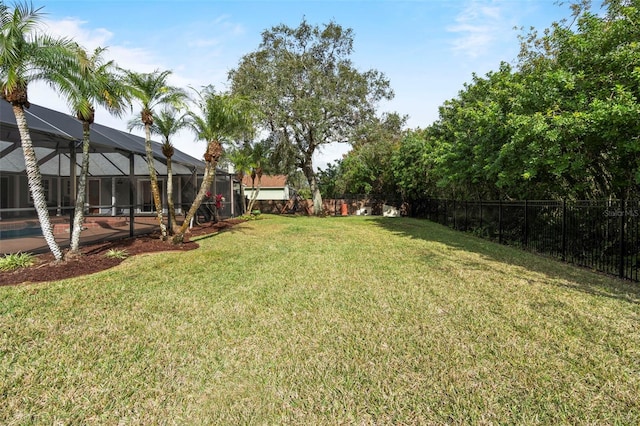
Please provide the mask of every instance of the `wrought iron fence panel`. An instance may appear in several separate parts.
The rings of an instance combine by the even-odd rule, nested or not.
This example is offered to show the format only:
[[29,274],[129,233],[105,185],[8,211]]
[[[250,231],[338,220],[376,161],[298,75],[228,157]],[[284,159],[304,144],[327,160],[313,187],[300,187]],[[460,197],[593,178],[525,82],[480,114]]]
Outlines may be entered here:
[[638,270],[640,266],[640,200],[624,201],[617,200],[585,201],[532,200],[519,201],[423,199],[411,204],[410,212],[412,216],[430,220],[460,231],[469,232],[479,237],[528,250],[543,255],[630,280],[639,281]]

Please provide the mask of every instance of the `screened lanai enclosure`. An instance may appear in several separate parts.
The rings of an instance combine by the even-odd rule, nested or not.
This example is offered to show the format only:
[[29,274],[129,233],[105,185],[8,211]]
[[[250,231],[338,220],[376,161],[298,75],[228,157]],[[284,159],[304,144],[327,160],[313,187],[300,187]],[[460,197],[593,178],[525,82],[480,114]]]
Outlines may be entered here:
[[[144,138],[95,123],[91,127],[91,150],[85,209],[86,218],[81,241],[120,237],[155,230],[157,226],[145,150]],[[54,225],[54,232],[62,245],[68,240],[82,158],[82,123],[72,116],[33,104],[25,111],[31,137],[38,160],[50,216]],[[28,186],[23,153],[19,133],[11,105],[0,100],[0,254],[22,251],[38,251],[46,248]],[[172,162],[174,201],[178,221],[190,206],[202,180],[205,163],[175,149]],[[239,183],[234,181],[232,174],[217,169],[215,182],[210,189],[212,194],[222,194],[224,200],[217,208],[218,217],[225,218],[240,215]],[[153,141],[154,163],[162,195],[163,212],[167,213],[167,164],[159,143]],[[216,207],[214,196],[201,207],[197,220],[208,220]]]

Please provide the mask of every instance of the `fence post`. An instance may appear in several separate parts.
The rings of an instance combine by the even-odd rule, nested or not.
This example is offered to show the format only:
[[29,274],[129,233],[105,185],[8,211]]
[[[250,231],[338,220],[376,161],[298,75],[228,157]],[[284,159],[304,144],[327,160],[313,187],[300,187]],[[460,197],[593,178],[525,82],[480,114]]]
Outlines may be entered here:
[[464,228],[465,232],[468,231],[468,202],[465,198],[464,205],[465,216],[464,221]]
[[502,244],[502,230],[503,232],[502,225],[502,202],[500,198],[499,203],[499,216],[498,220],[499,220],[498,228],[499,238],[498,240],[499,244]]
[[[69,242],[71,245],[73,234],[73,223],[74,221],[76,200],[78,195],[77,191],[78,183],[76,173],[77,158],[76,149],[76,141],[69,141],[70,163],[70,172],[71,202],[70,216],[69,229]],[[85,190],[86,192],[86,185]]]
[[444,201],[444,225],[448,227],[448,201],[446,198]]
[[[436,202],[431,198],[429,198],[429,219],[439,224],[438,219],[439,204]],[[435,219],[433,219],[434,217],[434,210],[435,212]]]
[[441,222],[443,225],[448,227],[449,225],[449,221],[447,215],[447,205],[449,204],[449,200],[445,199],[444,200],[444,213],[442,216],[442,222]]
[[523,240],[524,238],[523,244],[525,248],[528,248],[528,200],[525,200],[524,215],[524,225]]
[[[135,214],[134,210],[135,194],[135,167],[134,154],[131,152],[129,155],[129,202],[130,206],[129,211],[129,237],[133,237],[135,234]],[[197,186],[197,178],[196,180],[196,188]]]
[[453,203],[453,214],[452,212],[453,218],[453,229],[457,230],[456,217],[456,212],[457,214],[456,207],[456,201],[454,198]]
[[563,262],[566,261],[566,255],[567,229],[566,222],[567,224],[566,211],[566,199],[563,199],[562,206],[562,253],[561,258]]
[[624,199],[621,199],[620,206],[621,211],[620,218],[619,244],[619,277],[624,278],[624,262],[625,240],[625,235],[624,230],[625,228],[626,208]]

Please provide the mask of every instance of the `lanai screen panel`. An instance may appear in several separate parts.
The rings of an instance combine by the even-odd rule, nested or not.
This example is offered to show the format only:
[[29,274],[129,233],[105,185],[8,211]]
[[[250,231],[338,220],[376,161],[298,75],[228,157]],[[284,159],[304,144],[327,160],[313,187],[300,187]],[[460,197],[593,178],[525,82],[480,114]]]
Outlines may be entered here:
[[[82,125],[75,117],[35,105],[25,111],[31,136],[42,175],[70,176],[71,164],[71,151],[76,150],[76,175],[79,175],[82,153]],[[91,146],[89,175],[94,177],[105,176],[129,176],[129,155],[134,154],[134,176],[144,176],[150,174],[146,160],[145,142],[144,138],[95,123],[91,127]],[[9,103],[0,101],[0,173],[25,173],[24,157],[14,115]],[[172,161],[174,175],[192,175],[195,169],[202,175],[205,163],[176,150]],[[155,169],[158,174],[163,176],[167,174],[166,160],[162,154],[161,145],[156,142],[152,142]]]

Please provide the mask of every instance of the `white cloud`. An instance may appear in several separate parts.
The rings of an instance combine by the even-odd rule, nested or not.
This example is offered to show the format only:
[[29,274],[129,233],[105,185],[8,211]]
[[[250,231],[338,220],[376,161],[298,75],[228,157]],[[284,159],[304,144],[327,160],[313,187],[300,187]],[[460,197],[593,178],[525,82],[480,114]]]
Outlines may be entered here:
[[451,41],[453,51],[462,54],[471,58],[476,58],[487,53],[496,41],[498,41],[505,30],[512,28],[508,21],[503,18],[505,14],[502,6],[499,2],[482,0],[471,0],[456,18],[454,24],[447,27],[447,31],[459,35]]
[[238,36],[246,34],[245,28],[241,24],[237,24],[230,21],[231,16],[227,14],[218,16],[213,22],[213,26],[220,27],[224,30],[224,32],[233,36]]
[[78,42],[88,49],[92,50],[98,47],[103,47],[109,45],[109,40],[113,38],[113,33],[104,28],[92,29],[85,28],[86,21],[73,18],[67,18],[59,21],[45,21],[43,29],[46,33],[56,37],[61,37],[70,38]]
[[188,46],[191,47],[201,48],[202,47],[208,47],[217,46],[221,43],[219,39],[215,38],[210,38],[212,39],[197,39],[191,40],[188,42]]
[[140,48],[135,48],[119,45],[112,45],[111,42],[114,37],[112,32],[103,28],[87,28],[87,22],[79,19],[71,18],[56,21],[48,20],[44,22],[44,28],[47,33],[53,36],[70,38],[91,52],[98,47],[102,47],[107,49],[104,55],[106,58],[114,60],[120,67],[135,70],[139,72],[150,72],[158,68],[162,68],[157,58],[150,51]]

